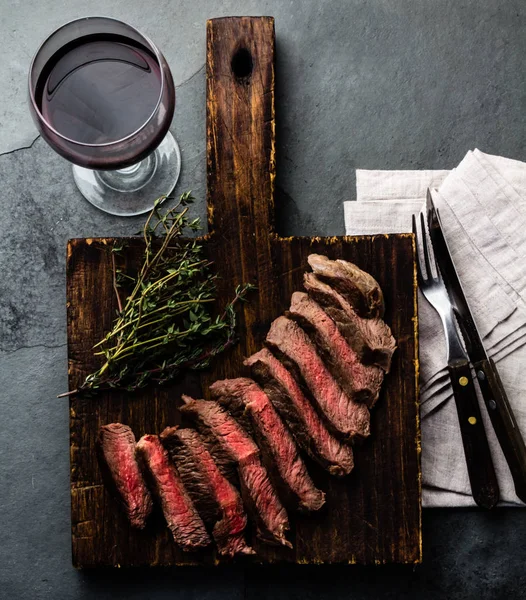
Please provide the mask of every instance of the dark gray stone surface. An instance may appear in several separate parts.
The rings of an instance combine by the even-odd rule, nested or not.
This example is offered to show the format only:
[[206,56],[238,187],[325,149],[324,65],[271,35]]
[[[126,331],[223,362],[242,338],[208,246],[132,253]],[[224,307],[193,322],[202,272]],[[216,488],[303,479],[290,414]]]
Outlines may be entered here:
[[[143,26],[167,54],[179,84],[174,128],[183,153],[183,171],[178,191],[192,188],[199,199],[194,211],[203,218],[205,185],[204,64],[205,18],[228,14],[273,14],[276,18],[277,41],[278,193],[277,199],[278,229],[283,234],[343,234],[343,201],[354,197],[354,168],[451,168],[473,147],[526,161],[526,131],[523,118],[526,110],[526,5],[521,1],[378,0],[279,2],[162,2],[145,8],[143,3],[118,1],[107,10],[93,9]],[[526,510],[498,510],[491,514],[470,510],[424,511],[424,564],[417,568],[291,568],[75,572],[70,562],[68,406],[54,397],[66,389],[65,304],[65,243],[69,237],[127,234],[136,231],[141,220],[111,218],[88,205],[75,190],[68,165],[39,139],[30,147],[0,155],[1,208],[0,274],[0,599],[138,598],[258,599],[465,598],[523,598],[526,587]],[[75,1],[64,7],[49,0],[15,10],[9,18],[4,5],[0,28],[17,60],[3,62],[0,74],[6,93],[0,105],[1,145],[12,149],[27,144],[27,131],[31,131],[27,111],[11,104],[19,92],[19,78],[40,38],[63,21],[86,13],[85,5]]]

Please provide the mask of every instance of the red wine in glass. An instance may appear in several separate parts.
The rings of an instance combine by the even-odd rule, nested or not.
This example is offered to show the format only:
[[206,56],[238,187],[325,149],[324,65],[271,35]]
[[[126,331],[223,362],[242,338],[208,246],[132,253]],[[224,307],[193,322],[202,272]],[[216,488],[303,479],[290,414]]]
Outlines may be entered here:
[[148,211],[156,199],[172,191],[180,171],[180,154],[176,143],[169,131],[175,104],[175,91],[171,74],[165,59],[152,42],[132,27],[114,19],[94,17],[68,23],[50,36],[37,52],[30,69],[30,95],[32,114],[43,136],[52,148],[74,164],[74,176],[79,189],[88,200],[106,212],[122,215],[134,215]]
[[64,48],[48,62],[38,81],[35,94],[37,103],[44,118],[60,133],[67,137],[88,144],[97,144],[114,142],[131,134],[145,123],[155,109],[161,88],[161,78],[160,67],[152,53],[145,47],[126,37],[107,34],[100,36],[88,36],[79,39]]

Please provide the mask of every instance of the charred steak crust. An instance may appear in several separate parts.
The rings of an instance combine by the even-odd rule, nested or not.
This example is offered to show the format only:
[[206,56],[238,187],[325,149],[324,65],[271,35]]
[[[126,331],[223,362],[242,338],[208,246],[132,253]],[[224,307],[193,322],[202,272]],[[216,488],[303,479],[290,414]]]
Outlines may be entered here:
[[335,323],[321,307],[304,292],[295,292],[292,296],[290,308],[288,316],[299,323],[315,344],[317,349],[325,364],[344,391],[358,402],[365,402],[370,408],[377,401],[384,376],[383,370],[373,365],[365,365],[361,363],[359,357],[340,332]]
[[189,496],[174,465],[170,460],[167,452],[157,435],[144,435],[137,444],[136,451],[143,467],[149,474],[149,480],[161,505],[165,519],[176,543],[185,551],[192,551],[205,547],[211,543],[204,524]]
[[[191,428],[196,430],[204,444],[206,449],[213,458],[216,465],[223,476],[232,484],[238,488],[240,484],[237,463],[219,437],[215,435],[211,427],[207,425],[206,420],[198,418],[196,414],[185,412],[184,408],[181,412],[183,419],[183,426],[186,428]],[[184,395],[182,397],[185,402],[189,402],[193,399],[188,396]]]
[[373,318],[367,319],[359,316],[343,296],[331,287],[322,281],[313,273],[304,273],[304,286],[310,296],[322,306],[325,311],[334,321],[342,334],[364,364],[373,364],[378,366],[386,372],[390,370],[392,356],[396,348],[396,343],[388,325],[381,318]]
[[291,542],[285,537],[290,528],[288,517],[268,476],[267,471],[258,456],[252,456],[239,465],[239,478],[242,497],[248,512],[252,515],[257,527],[257,535],[262,541],[274,545],[282,545],[288,548],[292,548]]
[[237,490],[222,474],[198,433],[192,429],[181,429],[177,427],[168,427],[160,435],[161,440],[176,465],[180,476],[201,517],[210,528],[220,554],[232,557],[236,554],[255,554],[247,544],[244,537],[247,520],[241,498]]
[[285,535],[290,528],[287,514],[276,492],[271,483],[266,470],[261,461],[259,450],[255,443],[241,426],[216,401],[196,400],[184,395],[181,397],[186,404],[180,408],[182,413],[193,419],[206,429],[216,438],[225,454],[230,456],[231,461],[236,464],[244,502],[256,522],[258,529],[258,537],[266,541],[292,547]]
[[251,422],[251,428],[266,460],[265,464],[270,474],[274,473],[274,479],[279,490],[283,490],[284,496],[290,504],[306,512],[319,510],[324,505],[324,493],[316,488],[299,453],[293,438],[266,394],[253,380],[246,378],[239,378],[217,381],[209,387],[213,397],[219,399],[220,403],[230,409],[230,413],[242,417],[247,414]]
[[[282,478],[277,465],[273,457],[268,441],[263,437],[259,435],[254,422],[249,413],[242,399],[234,396],[215,396],[212,391],[212,396],[236,420],[243,429],[253,440],[257,441],[257,445],[260,452],[261,463],[266,470],[270,481],[276,490],[281,501],[286,509],[299,509],[298,500],[287,485]],[[254,507],[249,510],[250,514],[256,514],[257,510],[241,486],[244,500],[247,506]],[[240,485],[241,483],[238,475],[236,483]]]
[[250,368],[253,376],[263,388],[274,406],[288,425],[298,445],[331,474],[337,476],[344,476],[350,473],[354,465],[352,449],[346,444],[336,438],[327,428],[318,414],[303,393],[300,387],[292,375],[285,367],[268,349],[264,348],[247,359],[244,364]]
[[340,259],[332,261],[325,255],[310,254],[307,260],[313,271],[321,280],[327,282],[339,292],[355,309],[363,317],[382,317],[385,309],[383,294],[377,281],[369,274],[363,271],[352,263]]
[[356,401],[345,393],[327,369],[308,337],[298,324],[285,317],[281,316],[273,322],[266,339],[268,345],[275,347],[295,362],[321,412],[334,430],[348,439],[368,437],[370,431],[370,416],[367,406]]
[[153,508],[152,499],[142,475],[135,456],[136,439],[132,431],[128,426],[118,423],[111,423],[101,427],[97,447],[97,453],[102,473],[108,488],[116,495],[129,519],[132,526],[141,529],[145,527],[146,521]]

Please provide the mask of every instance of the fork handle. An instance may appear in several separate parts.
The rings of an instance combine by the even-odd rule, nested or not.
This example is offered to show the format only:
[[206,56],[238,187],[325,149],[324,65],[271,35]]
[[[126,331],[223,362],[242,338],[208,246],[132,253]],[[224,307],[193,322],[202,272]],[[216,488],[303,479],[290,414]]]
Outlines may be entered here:
[[469,362],[465,360],[457,360],[448,365],[457,411],[472,494],[477,505],[487,509],[493,508],[499,500],[499,489],[491,454],[471,373]]

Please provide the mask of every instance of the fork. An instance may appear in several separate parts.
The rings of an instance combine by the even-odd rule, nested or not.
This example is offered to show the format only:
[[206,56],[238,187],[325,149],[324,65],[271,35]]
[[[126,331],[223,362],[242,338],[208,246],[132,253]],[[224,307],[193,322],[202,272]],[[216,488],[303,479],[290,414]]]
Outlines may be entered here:
[[[416,259],[418,282],[423,295],[440,316],[444,330],[447,352],[447,363],[455,400],[472,494],[477,505],[489,509],[497,504],[499,497],[498,483],[475,389],[469,359],[464,349],[457,327],[453,308],[440,270],[433,256],[431,257],[432,245],[427,239],[424,216],[421,212],[420,219],[422,235],[418,234],[415,215],[412,216],[412,228],[417,248]],[[424,259],[425,274],[421,264],[419,248],[421,248]],[[436,276],[433,272],[432,263],[435,268]]]

